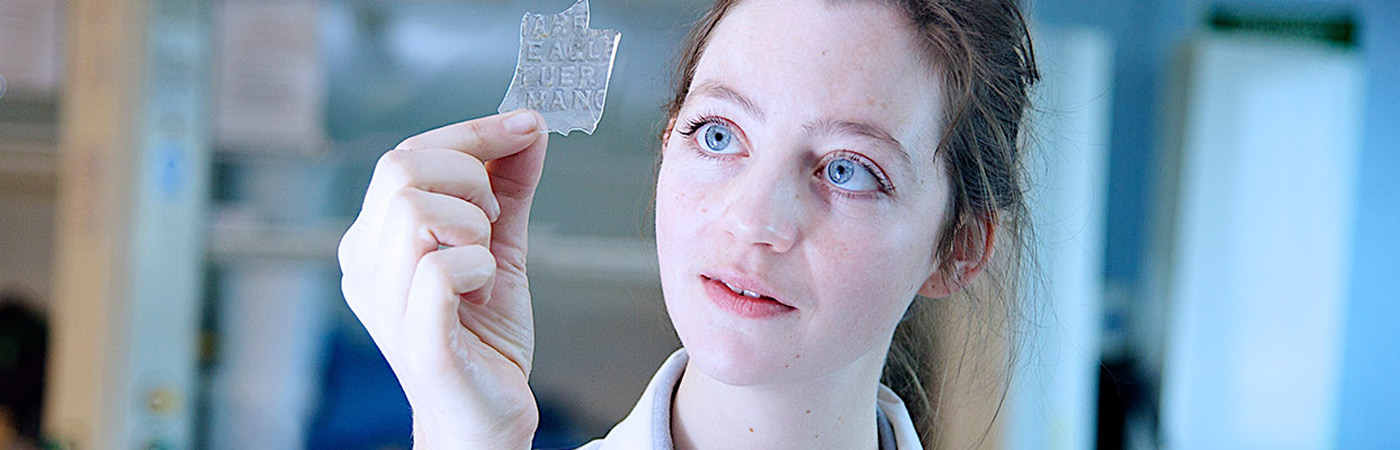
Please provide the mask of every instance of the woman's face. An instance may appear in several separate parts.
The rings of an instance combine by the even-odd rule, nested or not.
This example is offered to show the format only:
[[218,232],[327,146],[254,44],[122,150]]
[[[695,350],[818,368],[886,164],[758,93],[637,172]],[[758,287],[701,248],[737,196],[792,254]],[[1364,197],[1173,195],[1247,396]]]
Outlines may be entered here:
[[948,202],[948,182],[934,151],[943,107],[939,80],[922,54],[900,12],[870,3],[831,5],[823,1],[749,0],[732,9],[715,30],[698,65],[688,96],[665,143],[657,188],[657,237],[664,296],[677,332],[701,371],[726,383],[744,385],[812,379],[853,367],[857,362],[882,363],[894,329],[912,299],[938,267],[934,246]]

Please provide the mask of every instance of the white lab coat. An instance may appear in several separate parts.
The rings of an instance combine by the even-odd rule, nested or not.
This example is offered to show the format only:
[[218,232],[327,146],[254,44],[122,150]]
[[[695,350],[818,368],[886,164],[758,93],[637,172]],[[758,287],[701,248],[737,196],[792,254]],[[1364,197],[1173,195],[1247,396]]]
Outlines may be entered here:
[[[670,432],[671,400],[673,391],[680,379],[689,357],[683,348],[671,355],[654,376],[632,412],[603,438],[586,444],[578,450],[673,450]],[[907,410],[903,403],[892,390],[881,384],[877,396],[877,409],[881,450],[922,450],[918,435]]]

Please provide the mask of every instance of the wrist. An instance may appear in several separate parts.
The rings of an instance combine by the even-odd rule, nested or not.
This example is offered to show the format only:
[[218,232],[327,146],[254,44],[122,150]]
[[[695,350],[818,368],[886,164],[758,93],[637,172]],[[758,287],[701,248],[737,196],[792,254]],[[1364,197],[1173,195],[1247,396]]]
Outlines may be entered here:
[[470,418],[447,419],[433,414],[420,414],[415,412],[413,419],[412,432],[413,449],[419,450],[477,449],[490,450],[527,450],[531,448],[532,440],[538,422],[537,414],[529,424],[523,422],[502,424],[489,432],[484,433],[471,431]]

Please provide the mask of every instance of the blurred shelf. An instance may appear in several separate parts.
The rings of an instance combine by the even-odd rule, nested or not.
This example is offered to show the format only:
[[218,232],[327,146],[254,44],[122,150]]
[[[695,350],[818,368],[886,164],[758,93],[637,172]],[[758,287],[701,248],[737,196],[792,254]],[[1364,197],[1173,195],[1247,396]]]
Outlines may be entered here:
[[[0,94],[0,131],[7,131],[8,126],[17,125],[25,127],[33,125],[52,127],[60,121],[61,96],[55,93],[30,93],[7,90]],[[0,136],[9,136],[1,132]]]
[[216,139],[213,143],[214,153],[216,161],[228,163],[299,163],[324,161],[334,156],[332,152],[333,142],[328,139],[322,139],[295,144],[284,144],[280,145],[268,143],[238,142],[222,141]]
[[349,227],[349,222],[339,221],[308,225],[283,225],[254,220],[219,218],[217,214],[211,229],[209,252],[212,260],[217,263],[257,261],[304,261],[336,263],[339,239]]
[[653,238],[594,236],[559,234],[549,231],[550,226],[535,226],[530,232],[528,261],[532,273],[543,273],[553,276],[595,278],[611,280],[648,283],[660,281],[655,242]]
[[[549,226],[539,226],[531,231],[529,265],[532,273],[561,278],[579,277],[634,282],[654,282],[658,275],[655,244],[651,239],[636,237],[583,236],[558,234],[548,231]],[[351,224],[346,220],[307,225],[279,225],[236,213],[215,214],[210,239],[210,258],[217,263],[256,261],[309,261],[335,264],[340,240]]]
[[57,127],[51,124],[12,122],[0,122],[0,194],[34,195],[52,198],[56,195],[58,155]]

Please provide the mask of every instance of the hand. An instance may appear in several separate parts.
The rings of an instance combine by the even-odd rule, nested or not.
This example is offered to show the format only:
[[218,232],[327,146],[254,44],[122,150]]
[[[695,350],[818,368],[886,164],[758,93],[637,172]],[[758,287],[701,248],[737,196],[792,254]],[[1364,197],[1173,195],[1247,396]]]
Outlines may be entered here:
[[542,118],[533,111],[519,111],[445,126],[409,138],[378,160],[361,212],[340,243],[339,251],[344,297],[390,363],[413,409],[415,446],[465,448],[528,448],[539,419],[535,401],[527,383],[533,356],[534,336],[531,303],[526,276],[527,226],[531,202],[540,177],[547,144]]

